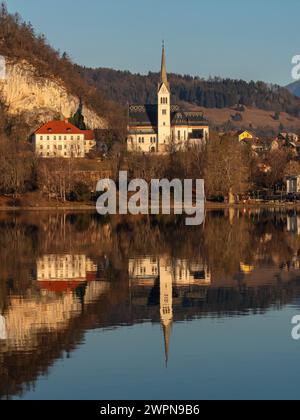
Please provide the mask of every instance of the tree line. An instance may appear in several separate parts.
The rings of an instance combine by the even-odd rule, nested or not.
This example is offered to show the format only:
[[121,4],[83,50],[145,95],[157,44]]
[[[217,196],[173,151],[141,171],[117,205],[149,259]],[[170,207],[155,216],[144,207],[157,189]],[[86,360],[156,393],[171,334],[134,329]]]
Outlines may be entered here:
[[[271,85],[260,81],[256,82],[252,81],[248,83],[242,80],[237,80],[217,78],[210,78],[206,80],[199,77],[194,77],[187,75],[169,74],[169,78],[173,102],[186,102],[190,104],[207,108],[221,108],[232,107],[238,105],[244,105],[250,107],[256,107],[263,110],[279,112],[286,112],[294,116],[299,116],[300,106],[300,99],[291,94],[288,90],[277,85]],[[90,85],[103,90],[108,98],[123,104],[132,103],[156,103],[157,83],[159,79],[159,74],[150,72],[146,75],[137,74],[133,74],[127,71],[119,71],[103,68],[93,69],[77,66],[80,73]]]

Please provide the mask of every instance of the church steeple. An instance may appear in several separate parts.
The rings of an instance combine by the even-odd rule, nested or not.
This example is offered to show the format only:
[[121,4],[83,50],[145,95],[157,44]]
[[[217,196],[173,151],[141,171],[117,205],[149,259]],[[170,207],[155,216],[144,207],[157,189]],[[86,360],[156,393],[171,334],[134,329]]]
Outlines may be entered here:
[[165,84],[165,85],[168,89],[168,90],[170,89],[169,86],[167,74],[166,63],[166,58],[164,41],[163,40],[162,50],[162,54],[161,71],[160,84]]

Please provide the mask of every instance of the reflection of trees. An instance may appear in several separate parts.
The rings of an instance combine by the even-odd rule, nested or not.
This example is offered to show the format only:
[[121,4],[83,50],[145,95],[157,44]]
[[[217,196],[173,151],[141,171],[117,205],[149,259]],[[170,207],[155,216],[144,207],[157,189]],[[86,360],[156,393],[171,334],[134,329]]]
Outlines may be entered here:
[[[37,219],[35,214],[15,214],[0,217],[0,305],[1,313],[7,313],[15,297],[24,301],[32,299],[39,302],[45,299],[35,281],[34,272],[37,258],[47,254],[84,254],[102,269],[97,275],[110,284],[109,290],[96,301],[84,306],[75,316],[68,318],[62,328],[48,331],[44,330],[35,337],[36,351],[31,352],[21,348],[6,347],[5,343],[0,343],[0,395],[14,395],[33,383],[39,374],[47,374],[48,367],[58,358],[73,351],[82,340],[85,330],[101,327],[116,327],[126,324],[131,325],[150,318],[153,322],[160,322],[159,303],[159,283],[157,279],[151,286],[140,286],[128,279],[128,260],[147,255],[155,257],[166,256],[172,267],[177,260],[185,260],[192,264],[201,260],[208,267],[212,275],[212,285],[206,287],[195,285],[173,287],[173,303],[174,321],[188,320],[205,316],[226,316],[234,313],[243,314],[264,312],[276,303],[276,307],[288,304],[299,294],[300,286],[297,280],[299,272],[292,269],[290,261],[299,254],[300,237],[286,233],[286,215],[279,212],[272,215],[263,212],[243,214],[236,210],[227,215],[223,211],[208,213],[204,227],[186,228],[182,218],[112,218],[109,222],[93,214],[41,213]],[[85,284],[73,293],[79,304],[83,302]],[[246,274],[241,271],[241,262],[254,268],[252,273]],[[54,301],[64,295],[54,294],[50,296]],[[262,270],[267,267],[267,272]]]

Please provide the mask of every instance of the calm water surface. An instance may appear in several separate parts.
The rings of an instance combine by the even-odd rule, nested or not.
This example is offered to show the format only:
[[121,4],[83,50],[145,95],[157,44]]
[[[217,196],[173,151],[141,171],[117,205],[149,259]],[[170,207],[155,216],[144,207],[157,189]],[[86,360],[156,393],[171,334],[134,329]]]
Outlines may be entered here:
[[255,399],[300,399],[300,342],[291,339],[291,318],[300,313],[300,215],[292,211],[233,211],[208,212],[204,226],[187,228],[181,219],[119,219],[105,220],[93,214],[41,213],[0,214],[0,398],[23,399]]

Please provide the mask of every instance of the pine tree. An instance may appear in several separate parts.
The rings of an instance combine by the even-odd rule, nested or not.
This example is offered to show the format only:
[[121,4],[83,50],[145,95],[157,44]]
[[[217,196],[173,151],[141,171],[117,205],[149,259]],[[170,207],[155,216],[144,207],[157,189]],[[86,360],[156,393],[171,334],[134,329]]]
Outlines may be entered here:
[[71,123],[75,126],[81,130],[85,130],[87,129],[86,125],[84,121],[84,117],[82,113],[82,109],[83,107],[81,99],[80,102],[78,109],[74,115],[69,119],[70,123]]

